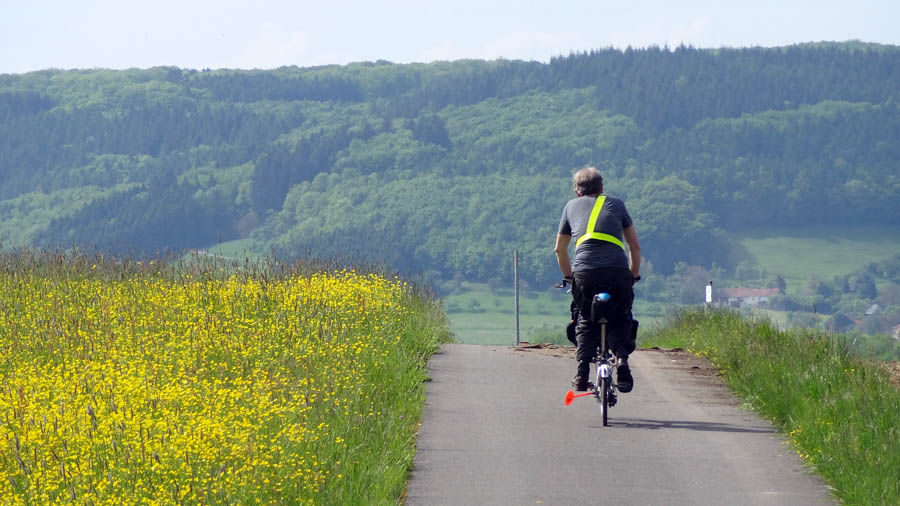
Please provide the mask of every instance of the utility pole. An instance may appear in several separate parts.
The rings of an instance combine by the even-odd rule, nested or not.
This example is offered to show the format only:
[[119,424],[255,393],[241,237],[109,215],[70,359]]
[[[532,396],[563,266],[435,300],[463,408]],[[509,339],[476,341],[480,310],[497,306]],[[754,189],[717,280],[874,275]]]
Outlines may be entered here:
[[514,282],[515,304],[516,332],[516,346],[520,346],[519,312],[519,293],[518,270],[518,250],[514,250]]

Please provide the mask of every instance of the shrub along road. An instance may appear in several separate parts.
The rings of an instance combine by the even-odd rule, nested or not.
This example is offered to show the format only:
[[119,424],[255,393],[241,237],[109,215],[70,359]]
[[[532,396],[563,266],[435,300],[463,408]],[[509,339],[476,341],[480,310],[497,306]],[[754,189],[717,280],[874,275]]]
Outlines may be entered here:
[[805,505],[834,503],[824,482],[806,469],[792,447],[783,443],[770,424],[738,406],[736,401],[706,362],[687,353],[644,350],[633,354],[634,391],[619,395],[619,404],[610,411],[610,427],[602,427],[599,407],[592,397],[579,398],[568,408],[562,402],[575,366],[570,349],[536,349],[450,344],[430,360],[426,404],[414,467],[406,498],[406,505],[510,504],[575,505],[580,504]]

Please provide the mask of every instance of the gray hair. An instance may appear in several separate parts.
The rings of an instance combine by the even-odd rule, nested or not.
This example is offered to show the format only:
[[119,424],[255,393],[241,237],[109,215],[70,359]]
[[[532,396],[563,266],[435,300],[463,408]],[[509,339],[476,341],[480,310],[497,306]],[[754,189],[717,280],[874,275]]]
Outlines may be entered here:
[[603,189],[603,178],[599,171],[594,166],[587,166],[575,172],[573,176],[573,190],[580,195],[592,195],[602,193]]

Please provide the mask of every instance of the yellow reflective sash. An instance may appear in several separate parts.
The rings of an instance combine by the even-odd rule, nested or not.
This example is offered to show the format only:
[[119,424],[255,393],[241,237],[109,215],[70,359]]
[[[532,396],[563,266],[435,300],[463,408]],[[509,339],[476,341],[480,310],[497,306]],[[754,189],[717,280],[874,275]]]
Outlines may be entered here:
[[605,196],[598,196],[592,210],[586,229],[586,233],[577,239],[576,243],[576,247],[588,239],[593,239],[607,241],[617,245],[624,250],[625,248],[621,240],[611,235],[603,233],[595,232],[594,229],[598,217],[606,198]]

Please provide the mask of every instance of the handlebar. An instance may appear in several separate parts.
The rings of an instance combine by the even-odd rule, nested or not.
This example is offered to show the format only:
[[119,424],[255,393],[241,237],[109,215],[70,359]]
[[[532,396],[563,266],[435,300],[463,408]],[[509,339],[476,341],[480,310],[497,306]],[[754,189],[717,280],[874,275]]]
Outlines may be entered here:
[[[565,288],[570,285],[572,284],[572,282],[571,278],[568,278],[564,277],[561,282],[555,284],[553,288],[561,289]],[[571,288],[570,288],[565,292],[567,293],[571,293]]]
[[[562,281],[554,285],[554,288],[561,289],[573,284],[572,278],[563,277]],[[639,275],[632,277],[632,286],[643,278]],[[572,292],[570,288],[567,293]]]

